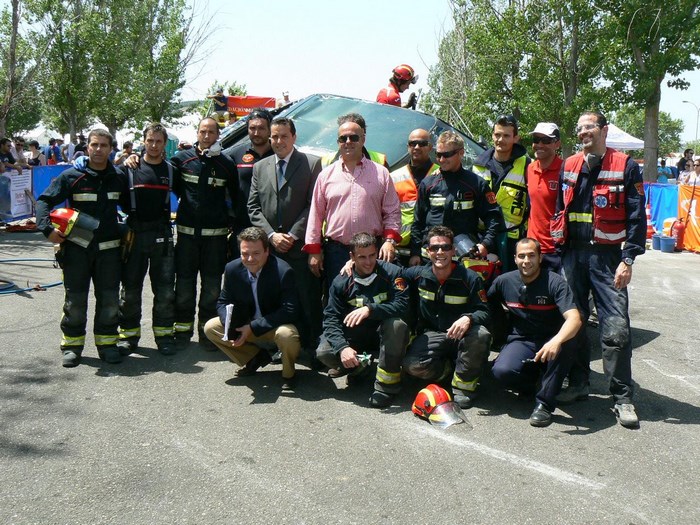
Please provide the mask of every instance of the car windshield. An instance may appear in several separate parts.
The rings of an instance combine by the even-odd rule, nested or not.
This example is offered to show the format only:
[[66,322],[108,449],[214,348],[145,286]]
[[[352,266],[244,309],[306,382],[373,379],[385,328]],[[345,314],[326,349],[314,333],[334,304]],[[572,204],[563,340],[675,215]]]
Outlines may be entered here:
[[[297,132],[297,146],[300,150],[321,156],[337,151],[337,117],[349,113],[360,113],[367,123],[367,138],[365,146],[368,150],[384,153],[391,170],[408,163],[407,138],[411,131],[419,127],[429,131],[434,145],[439,134],[446,130],[451,130],[460,134],[465,140],[465,157],[462,162],[470,168],[476,156],[482,152],[483,148],[470,138],[438,118],[421,112],[363,100],[333,95],[317,94],[306,98],[284,110],[278,115],[293,119]],[[232,131],[239,129],[237,122]]]

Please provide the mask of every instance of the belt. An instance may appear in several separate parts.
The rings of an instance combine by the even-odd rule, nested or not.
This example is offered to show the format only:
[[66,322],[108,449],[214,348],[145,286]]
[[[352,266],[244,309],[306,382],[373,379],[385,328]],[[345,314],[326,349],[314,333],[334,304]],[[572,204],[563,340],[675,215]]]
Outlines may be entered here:
[[[209,229],[203,228],[198,231],[201,236],[216,236],[227,235],[229,231],[228,228],[213,228]],[[183,233],[189,235],[196,235],[196,229],[191,227],[181,225],[177,225],[177,229],[178,233]]]

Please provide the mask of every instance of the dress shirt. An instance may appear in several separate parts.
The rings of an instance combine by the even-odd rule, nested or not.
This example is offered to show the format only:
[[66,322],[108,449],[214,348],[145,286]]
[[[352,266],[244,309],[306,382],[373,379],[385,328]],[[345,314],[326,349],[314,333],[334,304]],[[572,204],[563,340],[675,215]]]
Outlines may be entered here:
[[312,254],[321,253],[322,225],[326,222],[325,237],[347,245],[354,234],[364,232],[393,239],[400,243],[401,237],[399,232],[401,221],[399,199],[388,170],[384,167],[363,157],[351,173],[347,168],[341,158],[326,168],[320,173],[314,189],[306,233],[304,252]]

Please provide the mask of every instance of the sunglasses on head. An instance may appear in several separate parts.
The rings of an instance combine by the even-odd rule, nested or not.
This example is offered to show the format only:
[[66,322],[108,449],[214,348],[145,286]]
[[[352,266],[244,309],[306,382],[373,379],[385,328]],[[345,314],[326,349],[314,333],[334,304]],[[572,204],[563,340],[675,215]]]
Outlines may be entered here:
[[357,143],[360,139],[360,135],[356,134],[348,134],[350,135],[346,135],[338,136],[337,141],[337,142],[342,144],[347,142],[348,140],[353,143]]
[[447,152],[435,152],[436,158],[441,158],[439,157],[445,158],[449,158],[453,156],[458,153],[461,149],[454,150]]
[[451,244],[446,243],[442,244],[433,244],[428,246],[428,251],[432,253],[436,253],[441,250],[444,252],[451,251],[453,247],[453,245]]
[[532,140],[533,144],[541,143],[544,144],[551,144],[557,141],[558,139],[550,137],[537,136],[533,136]]
[[410,147],[414,147],[418,146],[420,147],[424,147],[429,146],[430,142],[426,140],[412,140],[408,142],[408,146]]
[[506,115],[504,114],[499,116],[496,120],[496,124],[503,126],[504,125],[509,125],[516,126],[517,128],[518,123],[514,116],[512,115]]

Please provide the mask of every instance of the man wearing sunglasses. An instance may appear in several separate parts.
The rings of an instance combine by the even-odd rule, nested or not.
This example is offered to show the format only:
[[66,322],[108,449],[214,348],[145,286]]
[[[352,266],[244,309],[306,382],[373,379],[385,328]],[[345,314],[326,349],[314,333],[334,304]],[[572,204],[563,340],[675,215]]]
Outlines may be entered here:
[[[367,128],[365,120],[363,116],[357,113],[349,113],[338,117],[337,122],[338,126],[341,126],[346,123],[352,122],[360,126],[365,137],[367,133]],[[385,154],[370,150],[363,146],[362,149],[362,153],[364,157],[389,169],[389,165]],[[325,168],[340,158],[341,154],[340,147],[337,152],[324,155],[322,158],[322,167]]]
[[525,175],[529,162],[526,150],[519,142],[519,134],[518,123],[513,115],[501,115],[496,120],[493,126],[492,135],[494,146],[483,152],[476,160],[473,167],[473,171],[485,179],[489,184],[502,211],[505,224],[505,246],[500,248],[498,254],[502,261],[505,271],[514,269],[513,262],[515,242],[524,235],[524,228],[527,218],[527,188],[525,180]]
[[[600,338],[604,371],[615,402],[614,411],[623,427],[637,427],[639,421],[632,402],[634,388],[631,373],[632,349],[627,286],[631,282],[634,259],[645,252],[646,232],[645,195],[639,166],[627,155],[605,146],[608,129],[606,117],[597,111],[588,111],[579,118],[576,133],[583,150],[566,159],[562,172],[557,202],[557,212],[552,222],[552,236],[562,252],[562,272],[572,288],[577,306],[584,320],[589,316],[589,294],[592,290],[600,322]],[[569,376],[569,387],[558,396],[560,404],[586,398],[589,393],[590,349],[584,328],[577,337],[577,354]]]
[[487,297],[480,277],[474,272],[453,262],[455,251],[453,230],[444,226],[434,226],[428,233],[428,251],[431,264],[404,269],[403,276],[418,293],[418,312],[417,335],[407,350],[403,368],[410,375],[433,382],[440,382],[452,375],[451,383],[454,401],[462,408],[468,408],[473,405],[482,368],[488,356],[491,338],[491,334],[485,327],[489,320]]
[[432,162],[430,154],[433,148],[429,131],[422,129],[416,129],[411,132],[408,138],[409,163],[390,174],[401,203],[401,233],[402,239],[397,248],[399,259],[404,266],[408,265],[410,254],[409,246],[411,227],[414,221],[416,200],[418,196],[418,188],[423,179],[428,175],[432,174],[439,169],[439,165]]
[[543,258],[542,265],[558,273],[561,265],[560,257],[556,252],[550,229],[550,219],[554,215],[559,185],[559,176],[563,160],[557,153],[561,145],[560,138],[560,130],[555,123],[538,123],[531,135],[535,160],[527,166],[527,190],[530,202],[530,215],[528,226],[527,236],[537,240],[540,245]]
[[421,252],[427,231],[433,226],[444,225],[451,229],[456,235],[465,234],[477,241],[479,233],[479,220],[485,224],[485,231],[477,247],[482,258],[496,249],[496,232],[503,227],[503,218],[494,193],[490,189],[487,182],[462,166],[462,158],[464,154],[464,141],[458,134],[451,131],[445,131],[438,138],[436,149],[436,158],[441,170],[428,176],[420,183],[415,209],[414,221],[411,227],[409,266],[422,264]]
[[374,235],[379,244],[379,259],[389,262],[395,259],[395,246],[401,239],[400,230],[401,218],[398,196],[388,171],[385,167],[366,158],[363,154],[365,135],[363,128],[355,121],[346,121],[338,127],[339,159],[321,171],[314,188],[307,226],[304,250],[308,255],[308,263],[312,273],[318,277],[325,271],[329,285],[350,257],[350,241],[353,235],[364,231]]
[[573,340],[582,324],[571,290],[563,277],[544,268],[540,244],[536,239],[524,238],[516,243],[515,263],[518,269],[504,274],[496,278],[488,292],[490,310],[494,321],[504,316],[504,307],[509,311],[512,328],[492,368],[493,376],[508,387],[525,392],[533,391],[541,374],[541,383],[536,392],[536,405],[529,419],[531,426],[543,427],[551,424],[551,416],[556,406],[556,396],[569,369],[575,348]]

